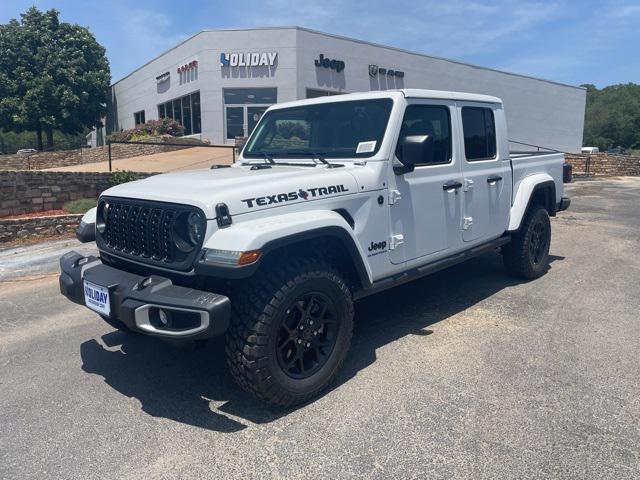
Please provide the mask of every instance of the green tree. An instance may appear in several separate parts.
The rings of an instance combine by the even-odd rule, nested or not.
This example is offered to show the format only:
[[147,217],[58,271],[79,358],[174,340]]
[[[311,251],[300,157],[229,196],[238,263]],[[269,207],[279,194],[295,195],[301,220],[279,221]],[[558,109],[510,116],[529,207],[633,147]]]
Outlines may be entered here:
[[[24,131],[19,133],[11,132],[5,132],[0,129],[0,154],[7,154],[16,153],[17,150],[27,148],[37,148],[37,139],[36,132],[30,131]],[[62,133],[58,130],[54,130],[53,135],[54,144],[56,149],[63,150],[80,148],[86,145],[87,141],[86,136],[89,132],[89,129],[77,134],[66,134]]]
[[101,119],[104,115],[110,79],[109,65],[103,48],[87,28],[59,21],[59,12],[53,9],[43,12],[32,6],[21,17],[20,21],[13,19],[8,24],[0,25],[0,129],[18,133],[26,131],[35,131],[39,151],[43,148],[43,133],[46,137],[46,148],[53,148],[54,128],[65,134],[77,134],[88,128],[102,126]]
[[581,85],[587,89],[587,95],[584,134],[584,144],[590,146],[596,146],[603,150],[618,147],[626,149],[635,149],[640,148],[640,85],[630,83],[610,86],[598,90],[593,84]]

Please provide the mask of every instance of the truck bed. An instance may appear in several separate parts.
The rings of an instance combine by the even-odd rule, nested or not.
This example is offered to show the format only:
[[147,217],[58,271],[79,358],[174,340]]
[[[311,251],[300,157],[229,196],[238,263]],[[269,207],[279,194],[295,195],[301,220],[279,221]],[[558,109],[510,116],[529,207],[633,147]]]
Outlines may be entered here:
[[527,152],[515,151],[510,153],[512,172],[513,185],[512,192],[512,204],[514,200],[513,197],[518,190],[520,183],[524,178],[534,174],[545,173],[549,175],[553,178],[556,188],[556,199],[560,199],[563,194],[563,175],[564,153],[558,152]]

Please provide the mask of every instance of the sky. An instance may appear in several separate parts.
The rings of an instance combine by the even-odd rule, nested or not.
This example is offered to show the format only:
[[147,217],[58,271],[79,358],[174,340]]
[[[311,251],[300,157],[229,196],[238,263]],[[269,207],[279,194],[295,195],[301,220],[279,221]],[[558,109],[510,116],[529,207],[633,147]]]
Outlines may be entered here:
[[575,85],[590,83],[600,88],[613,84],[633,82],[640,83],[640,0],[557,1],[501,0],[494,1],[440,0],[371,0],[367,1],[325,0],[320,2],[300,0],[214,0],[207,1],[173,0],[123,0],[90,2],[86,0],[36,1],[0,0],[0,24],[6,23],[34,4],[41,9],[55,8],[60,11],[62,20],[88,27],[107,51],[114,82],[176,44],[203,29],[258,27],[263,26],[300,26],[473,64]]

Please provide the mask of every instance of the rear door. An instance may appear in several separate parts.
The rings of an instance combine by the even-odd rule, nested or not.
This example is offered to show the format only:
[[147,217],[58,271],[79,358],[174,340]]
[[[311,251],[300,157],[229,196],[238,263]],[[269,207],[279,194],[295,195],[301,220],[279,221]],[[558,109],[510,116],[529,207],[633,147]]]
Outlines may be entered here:
[[481,104],[474,102],[457,102],[458,116],[462,134],[459,139],[461,143],[463,183],[462,191],[463,201],[462,238],[465,243],[491,239],[499,236],[506,230],[509,213],[511,185],[511,172],[509,162],[509,153],[500,147],[504,144],[498,137],[504,130],[500,122],[503,118],[502,107],[497,104]]
[[[398,140],[398,145],[404,136],[429,135],[434,137],[434,156],[433,161],[416,165],[414,172],[394,176],[395,186],[401,197],[399,201],[390,207],[392,236],[402,235],[402,243],[397,248],[390,250],[390,261],[395,264],[429,256],[434,259],[444,255],[461,244],[460,229],[462,197],[456,188],[443,189],[444,184],[459,184],[462,180],[459,146],[453,139],[457,138],[455,118],[455,103],[451,101],[429,100],[411,100],[406,108]],[[400,158],[402,152],[396,147],[395,157]]]

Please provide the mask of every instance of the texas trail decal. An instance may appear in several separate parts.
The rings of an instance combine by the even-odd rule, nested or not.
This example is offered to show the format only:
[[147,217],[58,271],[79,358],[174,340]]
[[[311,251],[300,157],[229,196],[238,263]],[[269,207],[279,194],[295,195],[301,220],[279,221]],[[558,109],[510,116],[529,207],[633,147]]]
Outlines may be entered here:
[[256,206],[265,206],[269,205],[295,201],[301,199],[306,200],[350,191],[343,185],[335,185],[323,187],[309,188],[305,190],[301,189],[292,192],[280,193],[258,197],[254,197],[240,200],[245,203],[246,203],[248,208],[253,208]]

